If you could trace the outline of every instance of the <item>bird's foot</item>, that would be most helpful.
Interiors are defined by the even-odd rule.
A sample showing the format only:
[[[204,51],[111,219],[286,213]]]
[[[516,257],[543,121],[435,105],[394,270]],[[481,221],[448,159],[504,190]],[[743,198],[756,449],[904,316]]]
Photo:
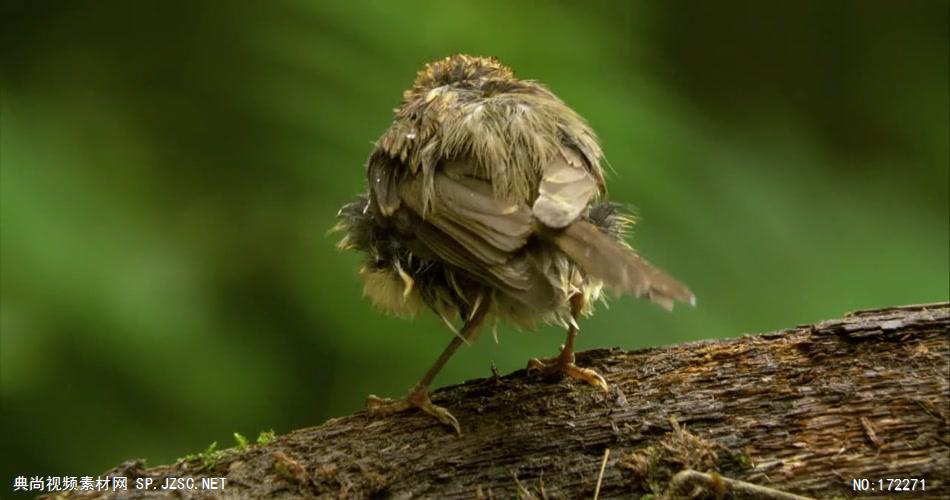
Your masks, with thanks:
[[[565,353],[562,347],[562,353],[558,357],[539,359],[537,358],[529,360],[527,368],[529,372],[536,371],[540,372],[545,375],[553,375],[568,376],[572,378],[584,381],[591,385],[598,387],[607,392],[609,389],[607,382],[600,374],[593,370],[576,366],[573,352]]]
[[[440,423],[452,427],[457,434],[461,435],[460,427],[456,418],[446,409],[432,403],[430,399],[426,388],[416,386],[405,399],[395,400],[371,395],[367,396],[366,406],[369,414],[373,416],[383,416],[405,411],[413,408],[417,408],[437,419]]]

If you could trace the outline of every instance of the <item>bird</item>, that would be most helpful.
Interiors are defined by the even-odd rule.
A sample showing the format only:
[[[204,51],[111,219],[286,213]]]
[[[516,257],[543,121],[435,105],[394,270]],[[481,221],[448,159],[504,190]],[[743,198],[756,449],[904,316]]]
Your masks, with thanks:
[[[472,342],[486,323],[506,322],[530,330],[543,323],[565,327],[568,335],[557,356],[529,361],[528,370],[578,379],[606,391],[609,384],[597,371],[575,365],[574,346],[580,317],[590,315],[607,293],[644,297],[669,310],[677,302],[695,305],[695,295],[684,285],[644,260],[626,241],[635,218],[619,203],[607,201],[602,148],[589,124],[542,83],[520,79],[497,58],[458,54],[428,63],[418,73],[395,110],[392,123],[375,143],[366,165],[367,191],[341,207],[335,229],[343,233],[337,247],[365,254],[359,272],[364,294],[379,311],[398,317],[412,317],[424,309],[435,313],[454,335],[439,357],[405,398],[395,400],[369,395],[366,404],[369,415],[387,415],[418,408],[461,435],[460,422],[446,409],[431,403],[429,389],[439,371],[461,345]]]

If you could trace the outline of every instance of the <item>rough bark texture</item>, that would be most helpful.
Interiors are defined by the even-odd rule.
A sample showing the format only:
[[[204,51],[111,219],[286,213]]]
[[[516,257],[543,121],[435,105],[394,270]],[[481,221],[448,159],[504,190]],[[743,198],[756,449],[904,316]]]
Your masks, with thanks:
[[[950,305],[943,303],[854,312],[842,319],[728,340],[700,342],[629,352],[618,349],[595,350],[578,355],[578,365],[596,368],[611,384],[609,394],[570,380],[555,382],[520,371],[504,377],[476,380],[434,392],[433,401],[452,410],[465,432],[459,437],[418,412],[373,419],[361,412],[281,436],[272,442],[148,469],[134,460],[107,473],[129,477],[129,491],[121,497],[148,498],[171,493],[135,491],[135,478],[154,478],[156,487],[170,477],[227,477],[224,497],[257,498],[309,497],[592,498],[600,478],[600,498],[629,498],[647,494],[672,497],[715,496],[718,489],[736,497],[735,480],[808,496],[950,497]],[[891,478],[924,479],[926,490],[903,493],[852,490],[852,479],[869,478],[869,487],[888,486]],[[202,497],[223,492],[178,491],[175,496]]]

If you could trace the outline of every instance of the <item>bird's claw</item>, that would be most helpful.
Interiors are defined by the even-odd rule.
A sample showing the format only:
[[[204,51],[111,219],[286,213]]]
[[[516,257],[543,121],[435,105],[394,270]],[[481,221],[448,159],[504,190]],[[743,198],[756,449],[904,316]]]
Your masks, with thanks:
[[[573,354],[568,357],[562,356],[542,360],[536,358],[529,360],[527,369],[529,372],[536,371],[540,372],[546,375],[558,375],[565,376],[584,381],[591,385],[598,387],[605,392],[609,392],[609,387],[605,379],[598,373],[592,369],[582,368],[575,365]]]
[[[367,396],[366,406],[370,415],[377,416],[383,416],[405,411],[412,408],[418,408],[436,419],[441,423],[450,427],[455,431],[457,435],[461,435],[460,425],[455,417],[446,409],[432,403],[425,389],[415,388],[405,399],[395,400],[371,395]]]

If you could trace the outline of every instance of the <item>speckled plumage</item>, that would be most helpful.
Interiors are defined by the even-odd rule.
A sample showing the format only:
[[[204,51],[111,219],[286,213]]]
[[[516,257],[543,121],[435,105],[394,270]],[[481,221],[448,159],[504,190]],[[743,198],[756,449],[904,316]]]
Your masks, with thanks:
[[[575,366],[573,350],[578,316],[590,313],[603,288],[645,297],[669,309],[675,301],[694,302],[688,289],[639,257],[625,241],[631,220],[616,204],[598,202],[605,189],[600,163],[602,154],[595,136],[584,120],[541,84],[517,79],[511,70],[493,58],[456,55],[426,65],[404,96],[392,123],[376,143],[367,165],[368,191],[340,209],[337,229],[345,233],[338,246],[363,252],[367,257],[360,271],[365,294],[381,311],[398,316],[413,316],[424,306],[435,312],[456,335],[405,399],[392,400],[370,395],[366,404],[371,415],[388,414],[417,407],[460,433],[460,425],[447,409],[432,404],[427,392],[433,380],[461,343],[474,339],[485,322],[503,319],[531,329],[540,321],[567,326],[567,338],[557,359],[530,361],[529,369],[569,376],[608,390],[607,380],[592,370]]]
[[[433,177],[440,164],[447,159],[467,158],[473,160],[476,174],[491,181],[495,195],[506,200],[530,203],[537,192],[544,166],[565,150],[572,149],[580,156],[586,169],[596,180],[599,187],[603,188],[603,176],[600,165],[602,153],[594,133],[583,119],[539,82],[517,80],[511,70],[495,59],[458,55],[428,64],[418,74],[412,87],[404,93],[402,104],[396,109],[393,123],[378,141],[370,163],[381,157],[398,159],[401,167],[413,174],[421,172],[425,179],[427,201],[433,194]]]
[[[487,298],[491,315],[530,328],[540,321],[569,325],[574,322],[569,299],[576,292],[584,296],[582,313],[589,314],[603,287],[650,298],[669,308],[674,300],[692,302],[692,295],[685,287],[639,258],[624,240],[631,221],[615,204],[601,204],[596,200],[605,191],[600,146],[588,123],[541,84],[519,79],[497,59],[458,55],[427,64],[404,95],[390,127],[380,136],[368,161],[369,192],[341,209],[339,228],[346,233],[339,247],[360,250],[368,255],[361,272],[365,294],[381,310],[399,316],[412,316],[425,304],[451,326],[454,318],[466,319],[476,304]]]

